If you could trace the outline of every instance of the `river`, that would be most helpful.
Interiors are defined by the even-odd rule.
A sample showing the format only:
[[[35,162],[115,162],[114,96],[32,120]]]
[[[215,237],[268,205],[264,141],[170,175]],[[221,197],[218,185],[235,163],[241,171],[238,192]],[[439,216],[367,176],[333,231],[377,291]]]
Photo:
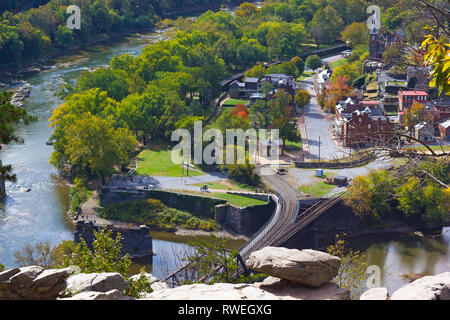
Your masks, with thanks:
[[[13,78],[27,82],[32,88],[31,95],[25,102],[26,109],[33,115],[37,116],[38,121],[27,126],[18,128],[18,133],[26,142],[22,145],[11,144],[0,152],[0,160],[5,164],[12,164],[19,180],[15,184],[7,183],[7,197],[4,203],[0,205],[0,262],[9,267],[17,266],[13,255],[27,242],[32,244],[47,241],[53,246],[64,240],[73,239],[73,225],[66,215],[69,203],[69,185],[58,177],[57,172],[49,163],[52,147],[45,145],[51,134],[48,121],[52,111],[62,102],[56,95],[61,84],[74,83],[81,72],[101,66],[107,65],[114,56],[126,53],[138,55],[144,47],[156,40],[160,35],[151,33],[141,34],[137,34],[109,42],[63,56],[53,61],[50,68],[44,71],[21,75],[13,75],[8,79],[0,78],[4,82]],[[450,235],[447,227],[443,236],[436,239],[419,239],[406,236],[388,235],[360,239],[352,242],[352,246],[367,252],[369,264],[376,264],[383,270],[382,284],[388,287],[391,292],[407,282],[400,279],[400,275],[410,272],[433,274],[450,270]],[[187,242],[193,238],[181,238],[162,233],[153,233],[153,244],[158,254],[152,261],[140,261],[132,267],[137,272],[140,266],[152,264],[152,272],[157,276],[162,277],[177,267],[180,262],[179,258],[191,249]],[[29,187],[31,192],[24,192]],[[238,247],[240,242],[233,245]]]

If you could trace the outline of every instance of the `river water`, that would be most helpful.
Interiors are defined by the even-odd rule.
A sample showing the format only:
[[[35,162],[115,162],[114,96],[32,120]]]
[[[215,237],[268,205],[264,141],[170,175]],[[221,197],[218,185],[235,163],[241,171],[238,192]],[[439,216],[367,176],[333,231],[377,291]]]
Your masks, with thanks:
[[[0,160],[5,164],[12,164],[19,180],[14,184],[7,183],[7,197],[4,203],[0,205],[0,263],[10,267],[17,266],[13,254],[21,249],[25,243],[50,242],[53,246],[64,240],[73,239],[73,225],[66,215],[69,203],[69,186],[57,176],[57,172],[49,163],[52,147],[45,145],[51,134],[48,121],[52,111],[62,102],[56,95],[61,84],[74,83],[81,72],[101,66],[107,65],[114,56],[126,53],[138,55],[144,47],[152,43],[160,35],[150,33],[141,35],[134,35],[70,54],[53,61],[50,69],[40,72],[21,76],[12,74],[9,79],[0,79],[2,83],[12,78],[25,81],[32,86],[31,96],[25,102],[25,107],[32,114],[38,117],[38,121],[27,126],[18,128],[18,133],[26,142],[22,145],[11,144],[0,152]],[[391,292],[407,282],[400,279],[400,275],[410,272],[429,274],[434,274],[450,270],[450,233],[447,227],[443,236],[436,239],[419,239],[407,236],[387,235],[376,237],[362,238],[352,242],[352,246],[368,253],[368,263],[377,265],[383,270],[382,284],[388,287]],[[181,238],[161,233],[153,233],[153,244],[158,254],[152,261],[141,261],[134,265],[134,271],[138,271],[140,265],[153,265],[152,271],[156,276],[163,277],[179,265],[181,257],[192,249],[187,243],[193,238]],[[32,189],[28,192],[23,192],[28,188]],[[234,243],[238,248],[241,243]]]

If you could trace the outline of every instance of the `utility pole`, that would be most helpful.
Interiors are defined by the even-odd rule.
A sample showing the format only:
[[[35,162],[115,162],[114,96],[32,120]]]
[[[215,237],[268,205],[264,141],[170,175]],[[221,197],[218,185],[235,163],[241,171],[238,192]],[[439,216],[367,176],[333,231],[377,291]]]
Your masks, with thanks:
[[[320,165],[321,157],[321,151],[320,153],[321,149],[320,151],[321,145],[321,139],[319,135],[319,163]]]

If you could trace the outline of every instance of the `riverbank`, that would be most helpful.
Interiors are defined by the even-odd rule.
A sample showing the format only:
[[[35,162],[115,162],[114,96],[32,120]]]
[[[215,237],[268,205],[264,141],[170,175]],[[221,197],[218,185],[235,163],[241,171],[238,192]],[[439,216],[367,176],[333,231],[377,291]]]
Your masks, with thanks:
[[[99,191],[94,191],[89,199],[81,206],[81,210],[79,212],[72,214],[70,208],[67,212],[67,214],[74,224],[81,223],[92,223],[97,226],[101,227],[104,226],[116,228],[131,228],[129,227],[139,228],[140,226],[132,223],[106,219],[100,217],[97,213],[100,209],[99,203],[100,199]],[[248,241],[249,237],[231,230],[228,230],[222,226],[220,230],[212,231],[208,231],[192,229],[187,229],[177,226],[173,232],[163,231],[167,233],[173,233],[174,235],[186,237],[207,236],[213,233],[216,237],[238,241]],[[149,227],[151,231],[162,232],[160,228]]]
[[[52,48],[50,52],[32,61],[25,62],[24,65],[12,67],[0,66],[0,74],[11,73],[31,72],[36,71],[42,71],[41,68],[45,66],[48,61],[55,57],[72,53],[76,51],[85,49],[88,47],[100,44],[112,40],[126,37],[135,33],[146,32],[153,32],[164,31],[154,27],[150,28],[146,27],[144,28],[135,28],[116,33],[99,35],[96,39],[93,39],[85,43],[78,44],[70,48],[64,49]],[[156,21],[156,24],[167,18],[176,18],[187,15],[199,15],[209,10],[220,10],[223,3],[213,3],[206,5],[190,7],[165,13]],[[227,4],[231,6],[236,6],[244,2],[244,0],[232,0]],[[247,0],[247,2],[257,2],[252,0]]]

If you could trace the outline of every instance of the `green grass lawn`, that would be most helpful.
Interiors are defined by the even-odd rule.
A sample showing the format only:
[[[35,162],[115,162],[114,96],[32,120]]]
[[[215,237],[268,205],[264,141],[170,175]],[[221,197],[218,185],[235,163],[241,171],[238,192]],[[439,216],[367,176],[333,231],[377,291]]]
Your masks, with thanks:
[[[312,71],[306,71],[302,73],[303,74],[299,76],[296,81],[303,81],[313,76],[314,74],[314,72]]]
[[[329,67],[333,70],[338,67],[342,65],[346,62],[347,62],[347,59],[346,58],[342,58],[342,59],[337,60],[329,64]]]
[[[208,197],[225,200],[230,204],[237,207],[243,208],[251,206],[259,205],[263,205],[267,203],[267,202],[238,195],[224,193],[214,192],[211,193],[205,192],[186,190],[173,190],[179,193],[181,193],[201,196],[204,197]]]
[[[288,140],[286,140],[285,143],[286,150],[293,150],[298,151],[302,150],[302,142],[295,142]]]
[[[201,187],[205,185],[207,185],[209,189],[223,190],[238,191],[255,191],[255,188],[251,186],[233,181],[231,180],[223,180],[221,181],[195,184],[195,186]]]
[[[181,166],[173,163],[171,157],[172,147],[167,144],[163,142],[152,142],[147,149],[141,152],[137,157],[139,161],[138,170],[135,172],[140,175],[158,176],[171,177],[182,177],[182,170]],[[199,176],[204,174],[203,172],[193,171],[195,170],[190,170],[189,173],[190,176]]]
[[[336,186],[327,184],[324,182],[322,180],[311,185],[306,186],[302,186],[298,188],[298,191],[308,194],[309,194],[313,197],[317,197],[319,198],[323,197],[335,189],[335,187]]]
[[[248,105],[247,104],[251,101],[247,100],[243,100],[230,98],[226,102],[225,100],[224,107],[229,106],[233,107],[238,104]]]

